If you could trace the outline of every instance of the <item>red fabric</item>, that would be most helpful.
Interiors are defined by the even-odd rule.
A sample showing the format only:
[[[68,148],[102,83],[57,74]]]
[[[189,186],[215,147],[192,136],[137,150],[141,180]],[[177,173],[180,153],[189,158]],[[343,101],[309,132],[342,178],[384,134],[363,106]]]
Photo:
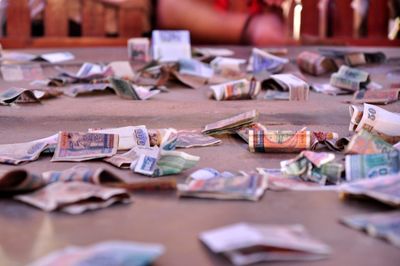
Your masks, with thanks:
[[[247,12],[250,14],[254,14],[262,12],[262,0],[240,0],[242,1],[246,1],[247,3]],[[227,11],[229,10],[229,5],[230,1],[241,1],[239,0],[216,0],[214,1],[215,5],[216,10]]]

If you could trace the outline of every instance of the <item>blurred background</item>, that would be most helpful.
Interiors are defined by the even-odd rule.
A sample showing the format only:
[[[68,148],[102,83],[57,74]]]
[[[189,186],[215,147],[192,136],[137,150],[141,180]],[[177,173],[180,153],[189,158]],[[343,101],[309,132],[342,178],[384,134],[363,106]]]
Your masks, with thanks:
[[[400,0],[182,0],[178,1],[170,0],[36,0],[0,0],[0,43],[6,48],[79,46],[114,45],[125,45],[128,38],[142,36],[148,36],[152,29],[158,28],[169,29],[187,29],[191,31],[192,43],[197,44],[237,44],[260,45],[293,44],[366,45],[399,46]]]

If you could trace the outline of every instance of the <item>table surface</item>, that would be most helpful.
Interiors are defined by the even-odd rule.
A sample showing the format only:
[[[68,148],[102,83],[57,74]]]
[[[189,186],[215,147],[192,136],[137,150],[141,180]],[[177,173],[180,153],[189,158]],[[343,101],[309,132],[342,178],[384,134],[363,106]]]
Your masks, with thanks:
[[[126,240],[164,244],[167,252],[157,260],[156,265],[230,265],[226,259],[209,251],[198,239],[198,234],[203,231],[239,222],[249,222],[267,224],[303,224],[312,235],[331,246],[334,252],[328,259],[315,262],[299,263],[295,265],[399,265],[400,253],[398,249],[385,242],[344,226],[338,222],[339,218],[348,215],[390,210],[390,208],[376,202],[355,200],[340,200],[336,192],[279,192],[267,191],[259,202],[226,201],[178,198],[175,192],[137,192],[133,194],[134,204],[116,206],[75,216],[58,213],[46,213],[24,204],[7,199],[0,199],[0,265],[23,265],[52,251],[71,245],[88,245],[107,240]],[[73,98],[65,96],[44,101],[40,104],[19,105],[19,107],[0,107],[0,144],[24,142],[49,136],[61,130],[85,131],[89,128],[103,128],[145,124],[149,128],[201,129],[205,124],[256,108],[260,113],[259,121],[271,129],[284,129],[297,130],[306,126],[313,130],[336,131],[341,136],[348,136],[349,113],[347,102],[352,96],[330,96],[311,92],[309,102],[267,101],[261,99],[253,100],[219,102],[209,99],[206,88],[191,89],[174,85],[168,93],[159,94],[147,101],[132,101],[122,99],[111,93],[98,94]],[[175,177],[182,183],[188,173],[203,167],[213,167],[220,170],[236,171],[241,170],[253,170],[257,167],[278,168],[281,160],[292,158],[297,154],[250,154],[245,143],[235,136],[224,136],[220,146],[188,149],[184,151],[201,157],[199,165]],[[75,62],[107,62],[127,59],[126,48],[68,48],[76,57]],[[50,162],[50,156],[42,156],[37,161],[19,166],[37,173],[48,170],[60,170],[72,167],[77,163]],[[386,74],[394,68],[400,69],[399,63],[389,63],[384,65],[366,68],[371,74],[373,80],[388,86],[391,81]],[[100,161],[84,162],[93,167],[101,166],[133,182],[146,178],[125,170],[121,170]],[[14,86],[27,87],[28,82],[10,82],[0,81],[0,92]],[[288,57],[292,59],[302,50],[317,50],[319,47],[289,47]],[[251,48],[241,47],[229,47],[234,49],[237,57],[247,58]],[[391,57],[400,55],[400,48],[378,48]],[[400,103],[395,103],[383,107],[388,110],[400,112]],[[328,82],[329,75],[316,78],[306,76],[311,81]],[[0,165],[0,171],[14,169],[15,166]],[[298,68],[291,63],[284,71],[294,71]],[[55,50],[26,50],[30,52],[41,53]],[[46,74],[54,74],[52,67],[45,67]],[[279,265],[291,265],[294,263],[279,263]],[[361,48],[364,50],[378,50],[373,48]]]

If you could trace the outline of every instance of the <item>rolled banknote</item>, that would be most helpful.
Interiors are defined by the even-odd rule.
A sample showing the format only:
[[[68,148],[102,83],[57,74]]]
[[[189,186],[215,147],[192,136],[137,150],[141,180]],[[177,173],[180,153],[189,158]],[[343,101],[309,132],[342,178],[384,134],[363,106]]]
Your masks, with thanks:
[[[15,199],[21,201],[48,212],[57,210],[71,214],[79,214],[89,210],[94,210],[107,207],[115,203],[127,203],[131,202],[130,195],[126,190],[117,188],[109,188],[87,183],[77,181],[64,183],[56,182],[32,193],[16,196]]]
[[[254,130],[258,130],[267,131],[267,128],[263,125],[260,123],[253,123],[246,127],[244,127],[236,131],[237,134],[247,143],[249,143],[249,130],[253,129]]]
[[[350,105],[349,108],[350,117],[351,117],[349,128],[349,131],[355,131],[355,130],[357,127],[362,118],[363,114],[363,106],[354,105]]]
[[[330,59],[317,53],[306,51],[302,51],[297,57],[297,64],[301,70],[307,73],[312,75],[317,76],[327,73],[336,69],[336,66],[333,60]]]
[[[231,81],[226,83],[210,86],[212,93],[213,98],[219,101],[224,100],[233,100],[248,99],[252,99],[256,97],[260,91],[260,83],[253,79],[249,80],[245,79],[235,81]]]
[[[58,142],[52,161],[81,161],[95,159],[100,158],[109,157],[116,154],[118,146],[118,134],[89,133],[77,132],[69,132],[61,131],[58,135]]]
[[[35,174],[28,171],[24,169],[16,169],[4,173],[0,175],[0,195],[9,194],[14,194],[32,191],[40,188],[48,184],[42,177],[41,175]]]
[[[119,138],[118,145],[118,150],[129,150],[136,146],[140,146],[149,147],[150,145],[150,140],[148,132],[146,126],[142,125],[137,126],[131,126],[115,128],[97,129],[88,129],[88,132],[93,133],[117,134],[118,134]]]
[[[373,134],[377,135],[389,143],[394,144],[400,141],[400,114],[390,112],[384,109],[374,105],[368,104],[364,104],[362,116],[355,129],[356,133],[362,130],[365,130]]]
[[[273,74],[281,72],[284,69],[285,65],[289,63],[289,60],[272,54],[257,48],[253,48],[252,51],[249,61],[249,64],[248,71],[253,71],[251,72],[255,73],[263,71],[268,71],[268,72]]]
[[[379,176],[384,176],[388,175],[397,174],[400,172],[400,152],[396,150],[386,153],[371,154],[359,155],[347,155],[345,163],[346,171],[346,181],[354,181],[360,179],[364,179],[373,178]]]
[[[370,78],[369,73],[358,69],[352,68],[345,66],[341,66],[338,72],[331,75],[330,84],[330,85],[343,89],[345,89],[353,91],[357,91],[363,88],[366,88],[367,84],[370,82]]]
[[[217,134],[236,133],[237,130],[241,128],[245,127],[255,122],[258,118],[259,114],[257,110],[253,110],[225,119],[206,125],[202,131],[202,133],[211,135],[213,134]]]
[[[345,153],[352,154],[366,154],[387,153],[396,150],[392,145],[388,143],[378,136],[370,133],[364,130],[360,130],[357,134],[353,136],[346,148]]]
[[[398,101],[399,97],[400,89],[386,89],[384,90],[360,90],[356,92],[355,93],[352,100],[350,101],[353,103],[369,103],[382,104],[386,104]]]
[[[25,162],[37,160],[41,153],[47,149],[51,148],[57,144],[58,140],[58,135],[56,134],[49,137],[24,143],[8,144],[0,144],[0,163],[8,164],[12,164],[16,165],[20,163]]]
[[[304,150],[310,149],[311,145],[311,135],[310,131],[269,131],[249,129],[249,148],[250,152],[298,152]]]
[[[294,101],[299,101],[308,100],[308,98],[310,87],[308,83],[303,80],[292,74],[276,74],[271,76],[262,82],[262,88],[267,90],[288,91],[289,93],[289,100]]]

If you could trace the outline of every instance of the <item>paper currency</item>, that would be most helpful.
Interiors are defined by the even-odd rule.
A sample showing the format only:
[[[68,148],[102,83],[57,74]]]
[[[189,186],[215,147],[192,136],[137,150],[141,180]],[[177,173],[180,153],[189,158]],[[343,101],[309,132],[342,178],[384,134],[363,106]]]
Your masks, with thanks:
[[[76,97],[81,94],[85,94],[94,92],[99,91],[104,91],[108,89],[111,89],[110,84],[106,83],[99,83],[95,84],[74,84],[63,90],[64,95],[66,95],[72,97]]]
[[[108,241],[95,244],[87,247],[71,246],[64,248],[65,249],[55,251],[43,257],[28,265],[29,266],[54,266],[58,265],[69,266],[86,265],[102,263],[104,262],[109,265],[150,265],[165,252],[165,246],[158,244],[152,244],[127,241]]]
[[[366,88],[367,84],[370,82],[370,78],[369,73],[366,72],[358,69],[352,68],[345,66],[341,66],[338,72],[331,75],[330,84],[331,85],[339,88],[348,90],[353,91],[357,91],[363,88]]]
[[[346,181],[354,181],[360,179],[365,179],[374,178],[378,176],[384,176],[389,175],[396,174],[400,172],[400,152],[397,150],[386,153],[371,154],[359,155],[347,155],[345,165],[346,163]]]
[[[173,62],[177,61],[181,59],[191,59],[191,51],[190,36],[190,32],[186,30],[153,30],[152,35],[152,51],[153,59],[157,60],[161,62]]]
[[[112,61],[107,67],[111,69],[112,72],[114,77],[116,78],[130,80],[134,80],[135,76],[135,74],[133,70],[129,61]]]
[[[23,143],[9,144],[0,144],[0,163],[17,165],[23,162],[27,162],[37,160],[41,153],[47,149],[57,144],[58,135],[56,134],[49,137],[41,139]]]
[[[41,175],[35,174],[23,169],[14,169],[16,170],[11,170],[0,175],[0,195],[22,193],[32,191],[40,188],[46,185],[47,183],[42,177]]]
[[[391,243],[391,244],[400,248],[400,211],[390,211],[392,212],[377,213],[356,215],[348,216],[341,219],[342,223],[350,227],[358,230],[365,231],[369,235],[373,237],[384,239]]]
[[[289,92],[275,91],[271,90],[267,90],[263,98],[266,100],[288,100],[290,99],[290,95]]]
[[[75,58],[73,54],[69,52],[62,52],[48,53],[40,55],[36,55],[27,53],[15,52],[6,52],[8,53],[3,53],[1,58],[2,60],[11,61],[21,62],[38,61],[46,61],[50,63],[57,63],[74,59]]]
[[[127,99],[138,100],[146,100],[161,92],[158,90],[154,90],[153,91],[151,87],[137,86],[132,84],[128,81],[122,79],[112,78],[111,77],[110,82],[111,87],[119,97]]]
[[[136,146],[127,152],[122,154],[117,154],[107,158],[103,159],[105,161],[119,168],[125,169],[129,169],[131,165],[132,164],[136,164],[140,156],[140,154],[144,153],[148,148],[149,147],[141,146]]]
[[[183,148],[202,147],[211,146],[220,144],[222,141],[219,139],[206,135],[200,133],[195,130],[190,131],[188,130],[179,130],[177,133],[177,137],[176,148]]]
[[[262,88],[267,90],[288,91],[289,93],[289,100],[294,101],[304,101],[308,100],[308,98],[310,87],[306,82],[292,74],[276,74],[272,75],[261,83]]]
[[[255,122],[258,118],[259,114],[257,110],[252,110],[229,118],[218,121],[217,122],[206,125],[202,131],[203,134],[213,135],[214,134],[219,134],[234,133],[241,128],[245,127]]]
[[[400,207],[400,174],[394,175],[377,177],[370,179],[364,179],[358,180],[354,182],[348,183],[341,186],[341,196],[343,197],[347,195],[354,195],[358,196],[360,195],[368,197],[389,205],[397,207]]]
[[[71,214],[79,214],[86,211],[104,208],[116,203],[131,203],[130,196],[124,189],[112,188],[108,188],[96,185],[77,181],[64,183],[56,182],[32,193],[23,195],[16,196],[15,199],[21,201],[48,212],[57,210]]]
[[[214,69],[215,73],[224,76],[234,76],[239,72],[243,72],[241,71],[245,68],[244,65],[246,62],[246,60],[237,58],[221,57],[217,57],[210,62],[210,66]]]
[[[207,179],[193,179],[184,184],[178,184],[178,195],[181,197],[193,197],[217,199],[230,200],[247,200],[256,201],[260,199],[264,193],[264,192],[267,187],[267,181],[264,176],[257,174],[252,174],[250,175],[237,175],[229,177],[223,177],[219,176]]]
[[[214,71],[213,70],[210,66],[195,59],[182,59],[178,61],[179,67],[179,73],[188,75],[197,76],[208,79],[212,77],[214,75]]]
[[[132,161],[130,167],[131,170],[137,173],[143,174],[149,176],[153,176],[156,169],[158,160],[159,160],[160,154],[160,149],[156,146],[154,147],[143,147],[140,149],[135,149],[135,153],[137,154],[137,159]]]
[[[28,80],[43,79],[44,77],[43,71],[40,65],[39,64],[21,65],[17,65],[11,64],[13,65],[1,65],[0,69],[2,76],[5,81],[19,81]]]
[[[355,131],[355,130],[357,127],[362,118],[363,114],[363,106],[354,105],[350,105],[349,108],[350,117],[351,117],[349,128],[349,131]]]
[[[304,261],[317,260],[325,258],[330,254],[331,250],[327,245],[310,236],[302,225],[297,224],[293,225],[269,225],[257,224],[239,223],[203,232],[199,236],[200,239],[211,251],[225,255],[235,265],[246,265],[263,262],[276,261]]]
[[[310,149],[311,145],[311,138],[310,131],[300,131],[296,132],[292,131],[269,131],[249,129],[249,148],[250,152],[296,152],[304,150]]]
[[[399,97],[400,89],[387,89],[383,90],[362,90],[355,92],[355,93],[351,102],[354,103],[368,103],[383,104],[387,104],[398,101]]]
[[[330,49],[320,49],[320,51],[324,56],[344,59],[345,63],[350,66],[356,66],[368,64],[377,64],[382,63],[386,60],[386,56],[384,53],[380,52],[371,52],[349,51],[345,51]]]
[[[58,135],[58,142],[52,161],[81,161],[109,157],[117,153],[118,143],[119,139],[117,134],[90,133],[76,132],[69,132],[61,131]]]
[[[56,182],[70,182],[75,181],[84,182],[101,185],[105,185],[115,183],[124,183],[125,181],[116,175],[109,171],[105,169],[101,168],[93,169],[86,165],[77,165],[73,167],[65,170],[59,171],[47,171],[41,174],[44,181],[48,184]]]
[[[316,83],[312,85],[312,89],[317,92],[320,93],[336,96],[337,95],[344,95],[351,94],[352,92],[348,90],[344,90],[333,86],[329,84],[320,84]]]
[[[394,144],[400,141],[400,114],[387,111],[377,106],[368,104],[364,104],[363,112],[357,111],[352,106],[353,112],[350,127],[351,130],[355,127],[354,131],[358,132],[363,129],[373,134],[377,135],[389,143]],[[360,116],[362,118],[357,122]],[[351,125],[353,124],[357,127]]]
[[[281,72],[285,66],[285,65],[289,63],[289,59],[279,57],[271,54],[263,50],[257,48],[253,48],[251,56],[249,60],[249,66],[248,70],[253,72],[254,73],[260,72],[263,71],[267,71],[273,74]]]
[[[212,93],[213,98],[219,101],[224,100],[233,100],[248,99],[252,99],[256,98],[261,88],[260,83],[253,79],[249,80],[245,79],[233,81],[217,85],[209,86]]]
[[[89,82],[90,80],[97,79],[105,78],[112,75],[113,74],[111,68],[106,66],[97,64],[89,63],[84,63],[78,71],[77,73],[72,73],[65,70],[61,68],[56,67],[55,69],[59,71],[60,72],[60,76],[75,79],[77,83],[78,82]]]
[[[224,57],[228,57],[234,55],[234,51],[224,48],[211,48],[205,47],[207,48],[201,47],[202,48],[197,47],[195,49],[194,47],[194,52],[202,56],[213,57],[219,57],[217,56]]]
[[[190,181],[197,180],[206,180],[218,177],[227,178],[234,177],[235,175],[236,174],[227,171],[221,172],[213,168],[202,168],[190,174],[188,178],[186,179],[186,183],[189,183]]]
[[[0,94],[0,105],[9,105],[13,103],[37,103],[41,101],[38,99],[33,91],[22,88],[11,88],[1,93]]]
[[[118,134],[118,150],[129,150],[136,146],[140,146],[149,147],[150,145],[150,139],[149,134],[147,128],[143,124],[138,126],[129,126],[116,128],[96,129],[88,129],[88,133],[95,133],[114,134]]]
[[[188,154],[183,152],[166,150],[160,150],[160,156],[157,162],[157,166],[153,174],[155,176],[161,176],[177,174],[183,171],[193,167],[200,161],[200,157]]]
[[[345,153],[352,154],[367,154],[386,153],[396,150],[393,146],[385,141],[379,137],[368,132],[364,130],[360,130],[357,134],[353,136],[346,148]]]
[[[178,137],[178,133],[176,129],[172,128],[166,128],[162,129],[148,129],[149,140],[150,142],[150,146],[157,146],[161,148],[163,150],[174,150],[176,147]]]
[[[336,68],[334,61],[317,53],[306,51],[300,53],[297,57],[297,64],[301,70],[309,74],[316,76],[322,75],[329,72],[334,71]]]
[[[148,62],[150,59],[150,42],[148,38],[130,38],[128,41],[127,45],[128,51],[128,56],[130,60],[135,60],[144,62]]]

